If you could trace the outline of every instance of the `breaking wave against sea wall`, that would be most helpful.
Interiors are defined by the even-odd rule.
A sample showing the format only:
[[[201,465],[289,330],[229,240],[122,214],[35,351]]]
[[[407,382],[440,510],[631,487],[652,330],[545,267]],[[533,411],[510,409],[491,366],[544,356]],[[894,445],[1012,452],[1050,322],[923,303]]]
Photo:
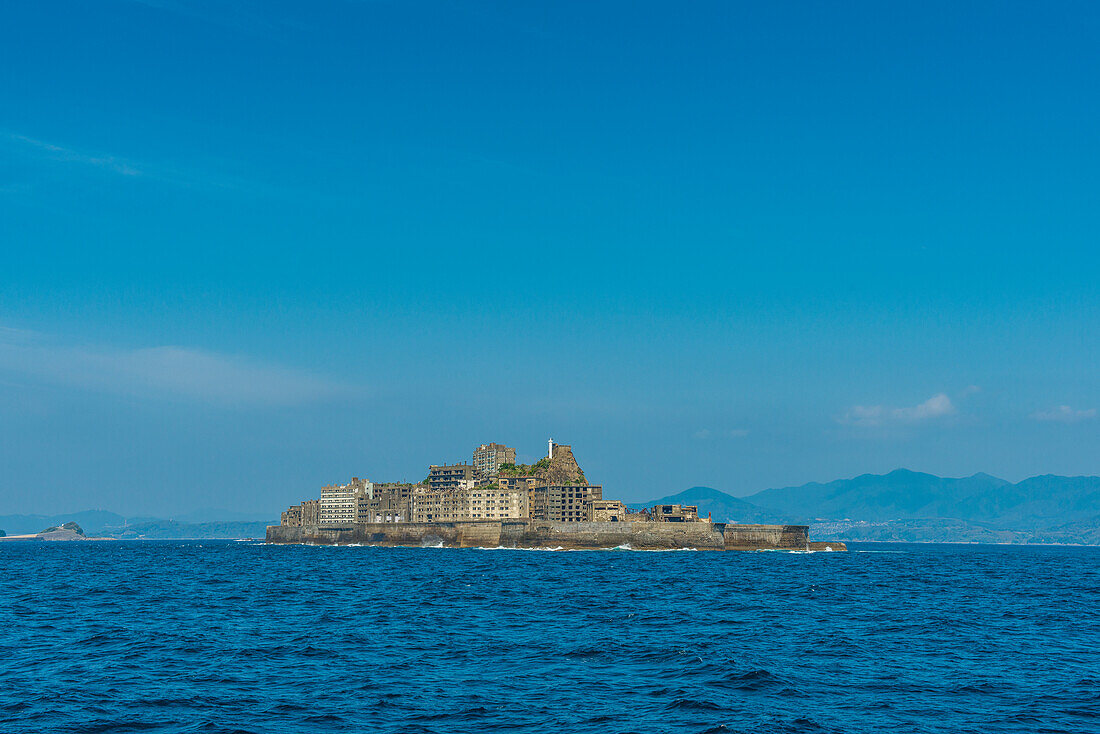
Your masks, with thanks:
[[[12,732],[640,732],[1096,732],[1100,727],[1100,548],[883,545],[853,545],[850,553],[485,552],[478,549],[278,546],[201,540],[201,542],[0,543],[5,595],[0,608],[0,718]]]

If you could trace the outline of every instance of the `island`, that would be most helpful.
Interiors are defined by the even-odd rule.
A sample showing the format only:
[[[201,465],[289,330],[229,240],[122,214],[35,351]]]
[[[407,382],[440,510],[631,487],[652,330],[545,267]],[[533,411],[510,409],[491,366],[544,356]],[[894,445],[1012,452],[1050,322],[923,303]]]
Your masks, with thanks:
[[[59,526],[52,526],[37,533],[30,534],[8,535],[0,530],[0,541],[79,541],[88,540],[81,526],[74,522],[66,522]]]
[[[420,483],[377,483],[355,477],[348,483],[323,486],[317,498],[308,499],[283,511],[280,524],[267,527],[266,543],[281,544],[536,548],[550,549],[719,550],[846,551],[844,543],[811,541],[807,525],[736,524],[700,517],[697,506],[673,504],[634,509],[617,500],[604,499],[602,485],[589,483],[570,446],[550,440],[546,456],[533,464],[516,464],[516,449],[496,442],[477,446],[469,463],[430,465],[427,477]]]

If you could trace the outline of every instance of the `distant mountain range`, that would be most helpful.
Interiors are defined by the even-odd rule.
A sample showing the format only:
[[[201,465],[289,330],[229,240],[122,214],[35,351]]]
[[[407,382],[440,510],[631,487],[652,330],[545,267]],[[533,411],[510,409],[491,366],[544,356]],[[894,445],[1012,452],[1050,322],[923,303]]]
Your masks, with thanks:
[[[866,475],[831,482],[765,490],[741,499],[711,488],[697,487],[646,504],[698,504],[702,514],[711,513],[714,519],[741,523],[776,522],[811,524],[814,537],[847,540],[899,540],[953,542],[1077,543],[1100,544],[1100,477],[1035,476],[1015,484],[983,473],[963,478],[947,478],[901,469],[882,475]]]
[[[850,479],[765,490],[741,499],[709,487],[693,487],[674,495],[649,501],[646,506],[661,504],[698,504],[702,516],[711,515],[716,522],[809,524],[815,539],[882,541],[1028,543],[1066,543],[1100,545],[1100,477],[1035,476],[1015,484],[983,473],[963,478],[947,478],[901,469],[882,475],[866,474]],[[278,519],[212,510],[196,511],[172,520],[148,517],[127,518],[109,511],[95,510],[59,515],[0,515],[0,528],[10,535],[34,533],[69,522],[77,522],[89,537],[144,538],[263,538],[268,524],[276,524]]]

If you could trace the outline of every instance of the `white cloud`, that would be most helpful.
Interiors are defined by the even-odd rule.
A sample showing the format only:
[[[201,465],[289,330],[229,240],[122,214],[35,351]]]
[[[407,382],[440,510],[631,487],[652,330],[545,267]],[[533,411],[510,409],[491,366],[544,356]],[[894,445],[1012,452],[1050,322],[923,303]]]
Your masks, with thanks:
[[[109,170],[122,175],[131,177],[139,176],[143,173],[136,165],[111,155],[85,153],[58,145],[22,135],[7,132],[6,137],[10,140],[36,150],[49,159],[64,162],[72,162]]]
[[[954,414],[957,410],[946,393],[939,393],[920,404],[910,407],[890,407],[882,405],[863,406],[859,405],[853,406],[837,419],[841,424],[865,427],[872,427],[895,423],[917,423]]]
[[[734,429],[721,432],[717,434],[709,429],[704,428],[695,432],[692,437],[699,440],[705,440],[709,439],[713,436],[717,435],[728,438],[742,438],[748,435],[749,431],[745,429]]]
[[[1073,423],[1093,419],[1097,417],[1097,409],[1075,409],[1067,405],[1060,405],[1044,411],[1039,411],[1031,415],[1034,420],[1052,422]]]
[[[892,418],[899,421],[918,421],[952,414],[956,412],[955,407],[946,394],[942,393],[933,396],[923,403],[909,408],[896,408],[891,411]]]
[[[32,333],[0,327],[0,372],[35,382],[69,386],[87,390],[156,399],[185,399],[220,405],[257,406],[280,406],[310,403],[350,395],[356,392],[347,386],[315,375],[234,355],[170,346],[129,349],[59,345]]]

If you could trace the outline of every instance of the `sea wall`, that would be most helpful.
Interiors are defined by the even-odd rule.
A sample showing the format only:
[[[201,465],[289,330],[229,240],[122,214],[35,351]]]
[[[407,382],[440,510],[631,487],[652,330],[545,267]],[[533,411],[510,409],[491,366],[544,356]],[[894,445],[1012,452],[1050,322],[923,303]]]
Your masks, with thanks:
[[[556,522],[521,520],[393,524],[359,523],[340,526],[268,526],[267,543],[354,544],[390,546],[507,547],[594,549],[628,546],[636,550],[663,550],[689,548],[701,550],[806,550],[810,548],[807,526],[769,525],[743,525],[718,523],[598,522]]]
[[[749,550],[768,549],[807,550],[809,546],[808,526],[798,525],[729,524],[725,524],[723,536],[725,550]]]

